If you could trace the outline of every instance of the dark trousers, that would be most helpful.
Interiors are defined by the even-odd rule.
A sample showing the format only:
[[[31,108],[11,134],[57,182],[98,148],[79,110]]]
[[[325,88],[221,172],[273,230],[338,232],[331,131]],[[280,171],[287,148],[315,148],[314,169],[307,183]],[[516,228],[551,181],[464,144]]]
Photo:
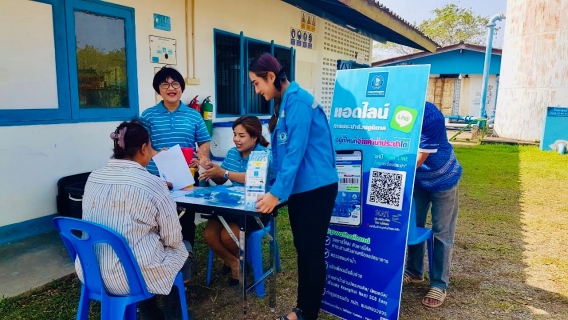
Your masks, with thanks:
[[[195,211],[194,211],[190,209],[186,209],[186,213],[181,217],[179,221],[182,228],[182,234],[183,240],[184,240],[188,241],[191,245],[192,248],[194,248],[195,234],[196,225],[195,224]],[[179,208],[178,211],[180,210]]]
[[[164,297],[164,310],[160,309],[157,304],[157,297],[155,296],[149,299],[142,301],[138,303],[139,315],[139,320],[175,320],[182,319],[181,312],[182,306],[180,302],[179,293],[177,287],[173,286],[170,293]]]
[[[289,197],[288,207],[290,223],[293,235],[293,239],[297,254],[298,276],[298,285],[297,308],[301,310],[302,315],[305,320],[317,319],[322,300],[326,277],[325,256],[325,241],[339,185],[335,183],[302,193],[294,194]]]

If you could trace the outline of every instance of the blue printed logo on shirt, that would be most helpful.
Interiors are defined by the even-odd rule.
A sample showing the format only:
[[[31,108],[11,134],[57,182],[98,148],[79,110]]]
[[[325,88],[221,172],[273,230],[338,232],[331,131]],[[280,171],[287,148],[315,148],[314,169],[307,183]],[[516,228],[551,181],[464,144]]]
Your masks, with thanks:
[[[287,139],[288,139],[287,133],[283,131],[284,132],[279,132],[278,136],[279,144],[283,144],[287,143]]]

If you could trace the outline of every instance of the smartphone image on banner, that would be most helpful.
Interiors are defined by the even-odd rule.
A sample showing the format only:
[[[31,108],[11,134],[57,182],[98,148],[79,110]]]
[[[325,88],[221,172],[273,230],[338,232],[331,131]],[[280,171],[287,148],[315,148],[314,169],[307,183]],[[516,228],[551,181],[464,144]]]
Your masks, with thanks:
[[[362,222],[362,150],[336,150],[336,163],[339,179],[338,193],[330,222],[334,224],[350,226],[360,226]]]

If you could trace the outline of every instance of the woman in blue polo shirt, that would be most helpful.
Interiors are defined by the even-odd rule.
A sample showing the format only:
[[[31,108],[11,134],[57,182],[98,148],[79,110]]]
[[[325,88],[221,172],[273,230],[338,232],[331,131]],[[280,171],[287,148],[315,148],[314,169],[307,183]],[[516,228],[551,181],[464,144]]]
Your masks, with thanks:
[[[288,199],[288,212],[295,245],[297,251],[298,275],[298,289],[297,304],[291,313],[280,317],[281,320],[292,320],[301,319],[310,320],[317,319],[322,300],[326,274],[324,251],[326,236],[338,189],[338,175],[335,165],[335,157],[330,129],[326,114],[313,96],[303,89],[295,82],[289,82],[278,60],[266,52],[252,61],[249,67],[249,76],[257,94],[262,95],[267,101],[275,99],[275,110],[269,125],[272,138],[273,167],[277,173],[275,182],[269,192],[260,198],[256,207],[259,212],[268,213],[272,211],[280,199]]]
[[[211,164],[212,168],[204,172],[200,175],[199,179],[210,179],[217,184],[224,184],[227,180],[231,181],[233,185],[240,186],[244,185],[249,156],[252,151],[256,151],[267,150],[268,142],[262,135],[262,126],[260,121],[257,117],[251,116],[243,116],[236,120],[232,126],[234,134],[233,139],[235,146],[229,150],[221,166],[215,164]],[[231,273],[228,283],[230,287],[239,284],[238,276],[239,268],[239,248],[218,219],[213,218],[208,220],[205,230],[205,240],[215,254],[224,260],[225,264],[222,271],[223,275]],[[234,234],[239,237],[240,230],[238,224],[238,218],[228,215],[224,217]],[[253,217],[247,217],[247,232],[251,232],[260,229],[260,227]],[[265,216],[260,220],[266,225],[269,221],[269,216]]]

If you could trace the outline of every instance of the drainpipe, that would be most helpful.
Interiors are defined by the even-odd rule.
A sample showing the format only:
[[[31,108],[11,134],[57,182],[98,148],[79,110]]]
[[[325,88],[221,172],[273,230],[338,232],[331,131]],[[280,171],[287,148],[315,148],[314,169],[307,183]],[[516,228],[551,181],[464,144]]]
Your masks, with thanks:
[[[494,108],[491,115],[488,120],[488,123],[493,123],[495,119],[497,102],[498,92],[499,89],[500,75],[497,75],[496,78],[495,96],[494,103]]]
[[[484,118],[477,117],[473,116],[469,116],[453,115],[444,116],[445,119],[457,121],[462,121],[469,122],[484,119]]]
[[[486,112],[487,90],[488,86],[490,63],[492,54],[492,45],[494,32],[495,22],[505,19],[505,14],[502,13],[492,16],[487,26],[488,28],[488,35],[486,49],[483,75],[482,82],[481,98],[480,105],[480,117],[485,118],[487,117]]]

